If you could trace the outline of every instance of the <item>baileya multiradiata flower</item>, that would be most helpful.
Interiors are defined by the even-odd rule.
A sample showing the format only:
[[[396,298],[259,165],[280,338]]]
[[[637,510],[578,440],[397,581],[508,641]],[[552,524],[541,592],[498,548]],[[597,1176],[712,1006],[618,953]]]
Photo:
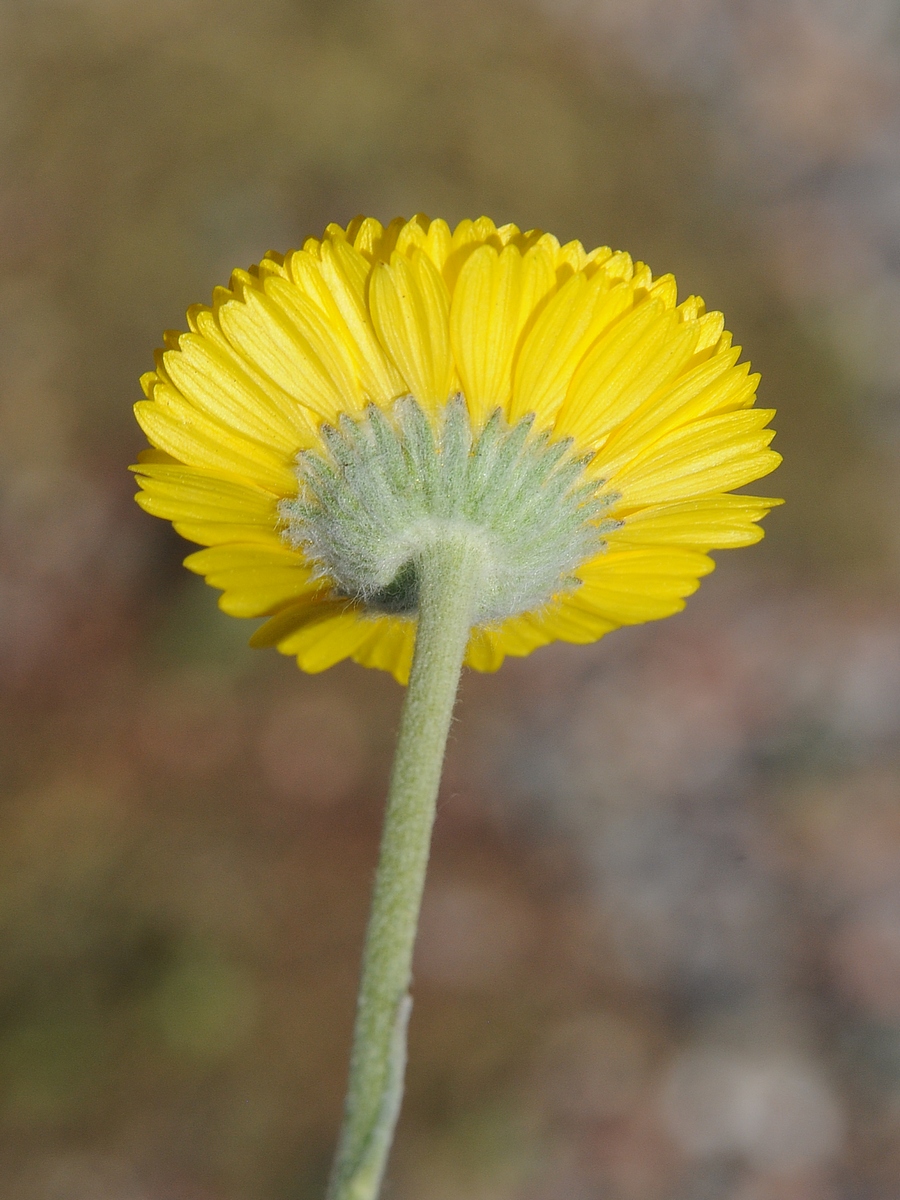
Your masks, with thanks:
[[[713,566],[708,550],[754,543],[762,534],[757,522],[776,501],[731,493],[777,466],[766,411],[753,408],[756,383],[716,314],[692,296],[679,305],[672,276],[657,279],[625,255],[481,220],[456,226],[419,216],[387,227],[362,217],[285,256],[271,254],[188,314],[190,333],[169,335],[136,413],[153,447],[137,466],[141,504],[205,547],[185,562],[223,592],[219,605],[233,615],[269,618],[251,640],[296,656],[301,667],[316,672],[348,656],[409,681],[400,722],[364,957],[344,1114],[327,1200],[377,1200],[403,1092],[412,954],[444,753],[461,665],[487,670],[555,639],[590,643],[616,627],[671,615]]]
[[[152,446],[137,465],[141,505],[202,546],[185,564],[223,592],[219,605],[234,616],[270,618],[251,638],[254,645],[275,645],[311,672],[348,658],[408,678],[417,609],[416,557],[429,542],[457,529],[479,547],[483,568],[465,662],[479,670],[496,670],[506,654],[523,655],[553,640],[590,643],[614,628],[672,615],[714,565],[707,551],[750,544],[763,536],[757,521],[778,501],[729,493],[774,469],[781,458],[769,448],[771,411],[753,407],[757,380],[723,328],[723,317],[693,295],[678,304],[674,280],[603,246],[586,253],[581,244],[481,218],[455,227],[421,216],[388,225],[361,217],[284,256],[272,252],[188,313],[189,333],[168,333],[135,413]]]

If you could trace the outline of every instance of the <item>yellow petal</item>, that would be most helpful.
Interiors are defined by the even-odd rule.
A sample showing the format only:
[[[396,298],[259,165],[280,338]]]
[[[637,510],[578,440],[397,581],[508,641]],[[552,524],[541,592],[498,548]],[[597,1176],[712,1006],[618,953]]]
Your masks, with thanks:
[[[352,655],[360,645],[370,637],[372,622],[345,601],[313,599],[286,608],[259,628],[250,639],[250,645],[256,647],[276,646],[281,654],[296,656],[299,666],[305,671],[317,673]]]
[[[256,525],[211,521],[184,521],[173,519],[173,528],[184,539],[206,546],[213,546],[230,543],[255,543],[275,548],[283,544],[283,540],[274,528],[270,529],[260,525]]]
[[[301,406],[294,403],[290,412],[272,403],[270,399],[233,360],[229,362],[213,344],[195,333],[181,336],[178,350],[165,352],[162,357],[165,372],[175,387],[196,406],[240,432],[269,443],[283,453],[293,457],[302,446],[310,446],[314,437],[314,427]]]
[[[269,276],[279,276],[283,278],[288,278],[288,273],[285,266],[285,256],[278,252],[270,250],[266,252],[259,264],[257,270],[258,277],[263,280]]]
[[[258,628],[249,639],[249,645],[254,648],[265,648],[277,646],[299,630],[315,622],[345,611],[345,605],[321,596],[307,596],[287,605]]]
[[[649,290],[649,296],[659,301],[665,310],[671,310],[675,308],[677,300],[677,286],[674,276],[669,273],[655,280]]]
[[[579,594],[580,588],[578,592],[565,593],[539,613],[531,614],[528,619],[535,629],[546,641],[561,640],[577,644],[591,644],[615,627],[615,623],[572,603],[572,598]]]
[[[286,604],[301,596],[319,594],[314,586],[300,578],[298,573],[285,569],[279,571],[273,570],[267,574],[260,573],[254,581],[238,571],[233,574],[225,573],[213,579],[207,577],[206,581],[210,586],[223,590],[217,605],[221,610],[232,616],[244,618],[266,616],[277,611]]]
[[[499,633],[488,628],[479,628],[472,631],[466,652],[465,665],[484,673],[493,673],[501,666],[505,656]]]
[[[283,389],[257,364],[243,354],[228,340],[219,324],[216,312],[206,306],[196,305],[187,310],[188,322],[192,332],[214,347],[226,370],[234,371],[238,379],[246,377],[252,384],[287,421],[296,427],[304,448],[315,444],[317,422],[311,412]],[[216,304],[220,309],[222,304],[234,298],[232,293],[224,289],[216,289]]]
[[[538,624],[527,614],[523,614],[508,619],[494,632],[500,647],[505,655],[522,656],[530,654],[533,650],[553,640],[553,635],[549,633]]]
[[[265,571],[271,568],[295,568],[304,572],[308,579],[311,574],[311,568],[303,555],[283,544],[275,547],[232,543],[196,551],[184,559],[183,565],[196,574],[211,576],[227,571],[245,571],[258,570]]]
[[[393,252],[411,259],[415,250],[424,250],[430,221],[426,214],[418,213],[405,223],[398,234]]]
[[[299,666],[307,672],[318,673],[353,655],[371,635],[370,620],[345,605],[323,602],[317,612],[311,613],[308,622],[280,642],[278,648],[281,653],[296,656]]]
[[[227,480],[207,470],[177,465],[144,463],[135,469],[138,480],[144,491],[138,494],[138,502],[147,511],[170,520],[181,520],[252,524],[274,530],[278,520],[276,497],[270,492],[255,488],[234,480]]]
[[[415,251],[424,251],[438,270],[442,272],[452,246],[452,237],[447,221],[433,221],[422,212],[417,212],[397,233],[395,252],[410,260],[415,257]]]
[[[683,325],[675,312],[663,308],[661,302],[651,299],[639,305],[588,353],[574,374],[556,423],[556,431],[565,436],[573,436],[581,446],[595,444],[676,376],[690,358],[697,338],[696,325]]]
[[[378,263],[373,270],[370,287],[370,305],[374,324],[380,340],[407,384],[409,390],[426,410],[436,411],[448,401],[453,379],[453,367],[449,342],[449,298],[446,287],[430,258],[419,250],[410,261],[395,253],[390,264]]]
[[[684,598],[696,590],[700,578],[714,569],[714,562],[703,554],[679,547],[629,547],[608,551],[580,567],[577,573],[583,585],[567,597],[567,608],[581,610],[616,625],[634,624],[671,615],[683,608]]]
[[[760,429],[771,417],[771,411],[751,409],[704,419],[679,428],[653,445],[647,453],[632,462],[620,472],[610,477],[608,488],[622,495],[617,512],[650,505],[677,501],[730,490],[760,478],[774,469],[781,460],[778,454],[766,448],[774,435],[772,430]]]
[[[733,367],[740,350],[729,348],[683,374],[659,390],[627,419],[610,437],[594,465],[595,472],[608,476],[677,428],[703,417],[752,405],[758,376],[747,376],[747,364]]]
[[[353,247],[371,263],[379,261],[389,261],[398,237],[406,222],[403,218],[395,218],[386,229],[375,218],[367,218],[360,225],[353,240]]]
[[[515,368],[510,420],[514,422],[534,411],[541,426],[551,426],[565,398],[575,370],[591,344],[633,304],[633,291],[627,283],[610,289],[610,281],[605,271],[599,270],[589,278],[583,272],[575,275],[548,301],[525,338]]]
[[[724,330],[724,315],[720,312],[714,311],[698,317],[699,335],[697,345],[695,349],[695,355],[700,355],[716,347],[719,343]]]
[[[461,270],[471,253],[485,244],[492,244],[498,251],[503,246],[497,235],[496,226],[490,218],[483,217],[474,221],[467,219],[460,222],[453,231],[449,249],[442,272],[446,284],[451,294],[454,290]]]
[[[191,405],[168,385],[160,383],[155,387],[153,401],[139,401],[134,407],[136,419],[152,444],[188,465],[209,468],[240,477],[280,496],[296,495],[297,480],[285,456],[274,453],[250,438],[236,433],[230,428]]]
[[[368,621],[372,629],[368,638],[353,652],[352,658],[361,665],[389,671],[402,686],[408,682],[412,660],[415,638],[415,622],[388,617],[382,617]]]
[[[275,302],[327,373],[343,402],[343,410],[349,413],[361,412],[365,405],[358,367],[356,349],[337,311],[324,311],[293,282],[274,277],[265,282],[265,296]]]
[[[522,291],[522,258],[517,248],[508,245],[499,255],[492,246],[481,246],[469,257],[459,275],[450,310],[450,336],[454,356],[473,426],[478,429],[498,406],[507,411],[510,396],[512,359],[519,332]]]
[[[605,256],[600,268],[609,281],[611,286],[619,282],[635,282],[635,265],[630,255],[622,250]]]
[[[557,288],[552,252],[541,243],[525,248],[522,261],[522,276],[519,321],[520,328],[517,340],[516,351],[520,352],[544,308]]]
[[[587,256],[580,241],[574,240],[560,247],[557,257],[557,275],[561,281],[576,273],[581,272],[587,264]]]
[[[345,243],[325,243],[322,247],[321,259],[317,265],[356,349],[359,373],[365,398],[383,407],[407,391],[403,378],[390,361],[376,335],[367,306],[366,296],[371,268],[364,256]]]
[[[446,222],[440,219],[430,221],[423,248],[439,271],[442,274],[450,252],[452,236]]]
[[[181,466],[178,460],[165,452],[155,448],[149,447],[140,451],[137,456],[137,464],[128,468],[133,471],[138,471],[144,464],[163,465],[172,465]],[[154,379],[157,378],[154,373]]]
[[[643,509],[625,518],[622,528],[609,535],[609,546],[632,545],[683,546],[701,551],[750,545],[762,538],[763,532],[758,523],[772,507],[781,504],[780,500],[725,494]]]
[[[267,615],[300,597],[312,596],[323,591],[322,581],[313,579],[311,569],[302,556],[286,547],[277,548],[252,544],[242,545],[226,544],[205,549],[188,556],[183,564],[195,573],[203,575],[210,586],[221,589],[223,593],[219,600],[219,608],[233,616],[250,617]]]
[[[690,295],[678,306],[678,310],[681,316],[684,321],[698,320],[706,312],[705,303],[700,296]]]
[[[271,299],[252,289],[245,289],[241,298],[232,298],[220,303],[216,313],[220,326],[231,344],[245,357],[254,362],[289,395],[329,421],[336,421],[347,402],[327,363],[323,363],[309,342]]]

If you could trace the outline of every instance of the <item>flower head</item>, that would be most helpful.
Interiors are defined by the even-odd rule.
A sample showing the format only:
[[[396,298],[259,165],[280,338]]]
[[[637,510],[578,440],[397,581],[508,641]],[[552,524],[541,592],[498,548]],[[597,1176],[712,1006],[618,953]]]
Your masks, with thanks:
[[[523,655],[553,640],[590,643],[615,627],[670,616],[713,567],[708,550],[752,544],[763,535],[757,522],[778,501],[728,493],[777,467],[767,424],[773,412],[753,407],[756,383],[717,314],[693,296],[677,305],[675,281],[604,247],[593,250],[483,218],[456,226],[419,216],[387,226],[361,217],[284,256],[270,253],[251,271],[234,271],[229,289],[216,289],[212,306],[188,310],[189,333],[168,333],[135,413],[153,448],[139,456],[139,504],[203,547],[184,562],[222,592],[220,607],[235,616],[270,617],[250,641],[275,646],[312,672],[349,657],[407,678],[416,626],[416,553],[451,526],[478,540],[486,566],[466,659],[477,670],[496,670],[506,654]]]

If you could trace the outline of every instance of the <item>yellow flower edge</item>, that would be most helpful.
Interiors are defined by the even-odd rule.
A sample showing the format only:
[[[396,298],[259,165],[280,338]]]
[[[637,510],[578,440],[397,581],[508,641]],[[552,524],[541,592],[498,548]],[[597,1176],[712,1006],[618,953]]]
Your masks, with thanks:
[[[604,536],[605,547],[576,570],[579,586],[563,590],[541,609],[472,631],[465,662],[479,671],[496,671],[506,655],[524,655],[554,640],[589,644],[615,628],[677,613],[713,565],[709,550],[750,545],[763,537],[758,521],[780,500],[729,493],[773,471],[781,457],[769,448],[771,411],[753,407],[758,376],[751,375],[718,314],[693,295],[678,305],[675,280],[604,246],[587,252],[578,241],[562,245],[550,234],[497,225],[485,217],[456,226],[420,215],[385,226],[362,216],[285,255],[269,252],[257,266],[233,272],[229,289],[217,288],[211,305],[188,310],[189,332],[167,332],[134,412],[151,445],[137,463],[138,504],[205,548],[188,556],[184,564],[221,591],[220,608],[237,617],[268,617],[250,644],[276,647],[313,673],[348,658],[408,679],[415,632],[413,620],[367,612],[359,602],[336,596],[306,557],[283,538],[279,504],[297,494],[297,454],[325,448],[319,427],[411,394],[427,412],[436,412],[461,391],[476,429],[498,408],[511,423],[533,412],[536,429],[573,440],[576,451],[591,458],[585,471],[616,498],[608,513],[617,527]]]

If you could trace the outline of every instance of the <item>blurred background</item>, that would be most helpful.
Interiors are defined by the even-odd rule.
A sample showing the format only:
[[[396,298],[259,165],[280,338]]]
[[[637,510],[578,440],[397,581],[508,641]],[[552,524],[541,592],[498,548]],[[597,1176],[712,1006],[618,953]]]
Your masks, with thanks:
[[[189,547],[135,506],[126,467],[143,443],[129,410],[162,332],[240,266],[359,213],[492,217],[629,250],[721,310],[762,376],[761,401],[776,408],[783,467],[762,490],[786,497],[760,546],[728,556],[681,616],[580,647],[558,645],[464,683],[442,796],[417,958],[408,1095],[385,1195],[392,1200],[897,1200],[900,1174],[900,8],[889,0],[0,0],[0,708],[0,1197],[7,1200],[315,1200],[322,1195],[343,1093],[359,955],[400,691],[390,678],[352,665],[304,678],[289,659],[245,648],[252,625],[221,616],[213,592],[179,566]]]

